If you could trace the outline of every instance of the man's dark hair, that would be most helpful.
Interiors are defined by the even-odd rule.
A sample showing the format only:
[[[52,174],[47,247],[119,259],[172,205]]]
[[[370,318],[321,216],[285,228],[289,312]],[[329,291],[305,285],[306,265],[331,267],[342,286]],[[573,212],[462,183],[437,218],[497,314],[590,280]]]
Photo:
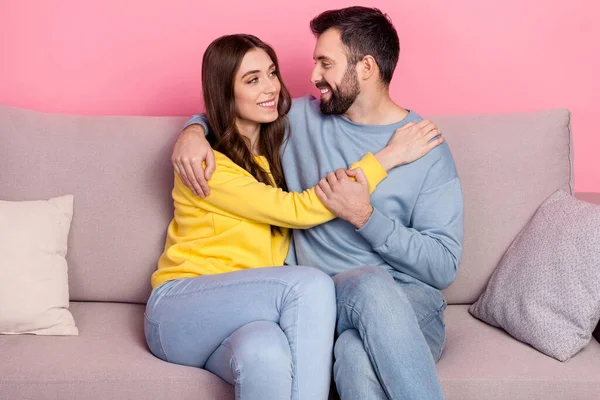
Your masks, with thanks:
[[[400,48],[398,35],[389,17],[378,9],[357,6],[335,10],[324,11],[309,23],[313,34],[317,37],[329,29],[335,28],[340,32],[342,42],[348,50],[348,59],[349,65],[354,65],[367,55],[373,56],[380,70],[381,80],[388,87],[390,83],[399,57]]]

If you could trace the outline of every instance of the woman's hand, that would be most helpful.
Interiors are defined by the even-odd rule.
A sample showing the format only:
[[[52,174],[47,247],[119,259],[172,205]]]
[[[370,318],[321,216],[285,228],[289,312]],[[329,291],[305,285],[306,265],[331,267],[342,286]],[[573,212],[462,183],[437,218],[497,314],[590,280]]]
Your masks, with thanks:
[[[417,123],[409,123],[397,129],[385,148],[374,155],[386,171],[388,171],[395,167],[413,162],[422,157],[430,151],[444,142],[444,139],[436,125],[427,120],[423,120]]]

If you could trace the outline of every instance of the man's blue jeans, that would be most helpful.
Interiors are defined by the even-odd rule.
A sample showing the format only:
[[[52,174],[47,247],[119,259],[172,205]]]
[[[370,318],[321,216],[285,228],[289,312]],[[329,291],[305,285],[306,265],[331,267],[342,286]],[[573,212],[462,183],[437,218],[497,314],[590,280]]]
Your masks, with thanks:
[[[335,289],[331,278],[315,268],[299,267],[274,267],[253,269],[229,273],[174,280],[163,284],[154,290],[147,304],[145,318],[145,329],[147,344],[154,355],[168,362],[207,369],[234,386],[237,400],[259,400],[326,400],[330,387],[335,320]]]
[[[342,400],[386,399],[429,400],[444,399],[434,363],[440,358],[443,349],[445,333],[443,314],[446,303],[440,291],[404,274],[393,271],[389,272],[379,267],[362,267],[343,272],[334,277],[337,299],[337,338],[334,349],[335,354],[334,377],[337,388]]]

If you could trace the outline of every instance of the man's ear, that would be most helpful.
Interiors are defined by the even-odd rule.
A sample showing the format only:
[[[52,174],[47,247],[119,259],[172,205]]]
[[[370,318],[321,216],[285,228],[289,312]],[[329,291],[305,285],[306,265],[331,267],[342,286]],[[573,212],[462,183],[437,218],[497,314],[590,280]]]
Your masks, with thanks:
[[[367,55],[359,62],[360,66],[358,72],[359,78],[365,80],[369,79],[378,71],[378,67],[373,56]]]

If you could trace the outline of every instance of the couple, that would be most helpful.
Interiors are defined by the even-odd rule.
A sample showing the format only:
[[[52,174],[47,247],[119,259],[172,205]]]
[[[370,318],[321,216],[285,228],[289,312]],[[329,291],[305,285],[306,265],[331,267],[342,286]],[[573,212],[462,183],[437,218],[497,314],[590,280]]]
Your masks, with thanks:
[[[191,117],[174,148],[173,161],[176,172],[173,193],[175,211],[157,271],[152,276],[153,291],[146,307],[145,330],[150,352],[165,361],[207,369],[235,386],[236,399],[328,399],[332,369],[341,399],[443,399],[435,365],[443,350],[445,301],[440,291],[454,281],[461,253],[463,210],[461,188],[450,151],[435,125],[396,105],[389,95],[389,84],[399,56],[399,38],[389,19],[377,9],[354,7],[324,12],[311,21],[311,28],[317,39],[311,81],[321,90],[321,98],[305,97],[292,101],[280,75],[277,57],[270,47],[252,35],[227,35],[212,42],[203,56],[202,78],[206,115]]]

